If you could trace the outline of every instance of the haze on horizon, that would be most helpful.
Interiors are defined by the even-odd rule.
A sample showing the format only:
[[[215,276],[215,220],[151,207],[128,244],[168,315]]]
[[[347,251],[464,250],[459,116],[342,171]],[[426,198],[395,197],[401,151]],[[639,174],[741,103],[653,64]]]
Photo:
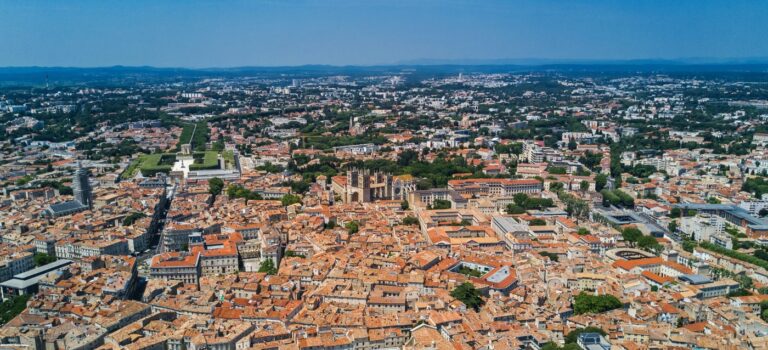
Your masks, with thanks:
[[[393,64],[428,59],[448,61],[544,58],[558,60],[603,60],[704,58],[748,59],[768,57],[768,41],[763,37],[768,31],[768,2],[737,0],[670,1],[666,0],[628,1],[593,0],[485,1],[454,0],[440,1],[372,0],[220,1],[148,1],[84,0],[72,2],[30,0],[0,2],[0,66],[61,66],[84,67],[121,65],[132,66],[186,67],[287,66],[308,64],[359,65]]]

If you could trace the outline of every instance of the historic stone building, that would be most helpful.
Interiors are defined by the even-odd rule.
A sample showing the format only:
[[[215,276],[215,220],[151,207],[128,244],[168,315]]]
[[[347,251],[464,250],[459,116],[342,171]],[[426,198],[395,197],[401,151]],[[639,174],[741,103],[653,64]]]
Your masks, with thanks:
[[[72,214],[90,209],[93,207],[93,196],[90,184],[88,171],[78,162],[77,168],[73,175],[72,182],[72,187],[74,200],[67,201],[51,204],[43,213],[43,214],[54,218]]]
[[[369,170],[349,169],[345,176],[335,176],[332,180],[333,193],[346,203],[359,202],[363,203],[379,200],[404,200],[411,191],[415,190],[415,183],[410,176],[395,176],[380,172],[370,172]]]

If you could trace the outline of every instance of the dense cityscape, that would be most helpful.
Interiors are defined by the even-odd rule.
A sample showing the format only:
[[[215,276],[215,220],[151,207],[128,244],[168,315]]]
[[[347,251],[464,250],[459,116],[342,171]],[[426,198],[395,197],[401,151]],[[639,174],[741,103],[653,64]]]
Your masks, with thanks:
[[[664,71],[446,67],[392,67],[387,68],[232,72],[95,72],[88,78],[57,81],[56,72],[7,72],[0,93],[0,181],[3,187],[0,216],[1,347],[30,349],[682,349],[766,349],[768,342],[768,78],[764,72],[734,70],[719,72],[693,67]],[[32,75],[35,80],[28,85],[16,84]]]

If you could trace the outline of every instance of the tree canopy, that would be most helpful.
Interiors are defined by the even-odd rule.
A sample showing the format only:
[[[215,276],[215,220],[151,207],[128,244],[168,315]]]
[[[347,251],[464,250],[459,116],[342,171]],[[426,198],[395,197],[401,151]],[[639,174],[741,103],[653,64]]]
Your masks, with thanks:
[[[615,309],[621,308],[623,306],[620,300],[614,296],[606,294],[597,296],[585,293],[583,291],[574,298],[573,307],[575,314],[588,314],[600,313]]]
[[[277,269],[272,259],[267,259],[261,263],[260,267],[258,271],[258,272],[265,273],[269,275],[274,275],[277,273]]]
[[[211,178],[208,182],[209,189],[209,193],[213,194],[214,196],[219,195],[222,191],[224,187],[224,183],[222,179],[215,177]]]
[[[477,310],[484,304],[484,300],[483,300],[480,292],[475,288],[473,284],[468,282],[464,282],[464,283],[458,286],[451,292],[451,296],[461,301],[468,307]]]

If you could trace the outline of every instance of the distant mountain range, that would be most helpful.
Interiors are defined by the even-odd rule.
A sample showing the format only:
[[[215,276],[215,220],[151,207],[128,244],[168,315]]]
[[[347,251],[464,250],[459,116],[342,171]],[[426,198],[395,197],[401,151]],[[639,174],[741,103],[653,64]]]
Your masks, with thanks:
[[[398,62],[398,64],[407,65],[510,65],[533,66],[560,65],[654,65],[751,65],[759,64],[768,65],[768,58],[718,58],[693,57],[689,58],[669,59],[633,59],[619,60],[597,59],[559,59],[537,58],[499,59],[425,59],[409,60]]]
[[[73,84],[96,83],[107,85],[116,85],[134,82],[170,81],[182,81],[187,79],[241,77],[245,76],[264,77],[277,74],[295,77],[306,77],[336,74],[350,75],[396,73],[408,72],[412,74],[453,74],[461,72],[468,73],[500,73],[546,71],[556,71],[580,73],[694,73],[698,72],[710,74],[720,72],[743,73],[768,73],[768,58],[728,59],[689,58],[673,60],[653,59],[623,60],[571,60],[549,59],[464,59],[460,60],[438,59],[426,59],[405,61],[390,65],[352,66],[314,65],[292,66],[253,66],[218,68],[184,68],[141,66],[81,67],[0,67],[0,85],[42,86],[47,82],[54,84]]]

